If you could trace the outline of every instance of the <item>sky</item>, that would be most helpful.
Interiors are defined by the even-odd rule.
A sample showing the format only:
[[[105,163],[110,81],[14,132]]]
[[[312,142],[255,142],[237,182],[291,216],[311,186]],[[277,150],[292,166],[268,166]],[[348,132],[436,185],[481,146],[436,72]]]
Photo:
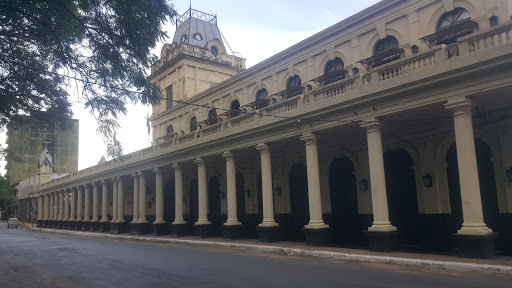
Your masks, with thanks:
[[[208,13],[217,15],[217,23],[222,33],[233,50],[241,53],[246,60],[246,68],[250,67],[311,36],[318,32],[347,18],[380,1],[378,0],[282,0],[278,1],[264,0],[255,1],[225,0],[220,1],[202,0],[192,0],[192,8]],[[100,135],[96,133],[96,122],[84,107],[84,103],[76,92],[69,91],[75,119],[79,119],[79,157],[78,170],[96,165],[102,156],[106,154],[106,147]],[[145,148],[149,146],[151,137],[147,132],[145,116],[151,115],[151,108],[141,105],[128,105],[128,114],[121,116],[119,120],[121,127],[117,134],[117,139],[121,142],[126,154]],[[189,8],[189,1],[175,1],[171,2],[180,15]],[[168,34],[168,42],[172,41],[175,29],[174,25],[168,24],[164,29]],[[156,46],[153,50],[154,54],[159,55],[165,41]],[[0,131],[0,143],[4,146],[6,141],[4,132]],[[0,174],[4,174],[5,161],[0,161]]]

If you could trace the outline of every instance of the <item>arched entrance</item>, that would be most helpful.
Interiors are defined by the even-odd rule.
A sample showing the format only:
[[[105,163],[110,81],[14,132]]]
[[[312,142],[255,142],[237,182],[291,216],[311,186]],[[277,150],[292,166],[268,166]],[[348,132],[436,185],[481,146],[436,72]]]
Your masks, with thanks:
[[[236,172],[236,186],[237,214],[237,219],[241,222],[243,223],[245,219],[245,188],[245,181],[244,177],[242,173],[238,172],[237,174]]]
[[[175,185],[174,181],[170,180],[165,183],[164,191],[167,191],[167,193],[164,193],[164,218],[167,223],[171,223],[174,222],[175,218]]]
[[[220,182],[218,176],[211,176],[208,187],[208,219],[212,224],[212,234],[221,235],[221,226],[224,221],[221,214]]]
[[[289,176],[291,210],[291,220],[290,235],[287,235],[293,240],[305,241],[304,235],[301,230],[304,226],[308,224],[310,218],[309,211],[308,186],[306,166],[303,163],[292,165]]]
[[[489,146],[481,139],[475,137],[475,148],[479,179],[484,222],[494,231],[498,231],[498,220],[499,212],[498,208],[497,195],[494,166],[491,160],[492,156],[492,152]],[[463,216],[457,155],[456,144],[454,143],[449,148],[446,156],[449,193],[450,199],[451,215],[450,232],[454,233],[461,228],[463,221]]]
[[[358,219],[358,214],[357,191],[355,175],[354,176],[355,169],[351,160],[346,157],[333,160],[330,166],[329,173],[330,194],[331,204],[332,218],[330,222],[333,233],[333,239],[335,243],[348,243],[355,244],[360,240],[362,235]]]
[[[195,179],[190,182],[189,189],[189,213],[187,221],[190,225],[193,225],[198,219],[198,183],[197,179]]]
[[[258,191],[257,192],[258,210],[258,223],[261,223],[263,220],[263,205],[262,200],[263,202],[262,191],[262,177],[261,172],[259,172],[257,178],[257,187]]]
[[[390,222],[399,229],[400,240],[401,244],[416,244],[420,240],[418,222],[418,208],[415,173],[412,168],[414,162],[411,156],[406,150],[400,148],[395,150],[389,150],[384,153],[384,160],[387,196]]]

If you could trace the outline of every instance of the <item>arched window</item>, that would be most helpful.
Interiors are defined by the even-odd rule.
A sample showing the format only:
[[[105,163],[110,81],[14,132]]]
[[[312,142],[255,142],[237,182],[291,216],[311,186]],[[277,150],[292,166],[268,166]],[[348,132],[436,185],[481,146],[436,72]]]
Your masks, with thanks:
[[[381,53],[384,53],[394,48],[398,48],[399,44],[398,40],[395,37],[391,36],[387,36],[387,37],[379,40],[375,46],[374,51],[374,55],[377,55]],[[373,67],[376,67],[396,60],[400,58],[400,53],[396,53],[378,60],[377,60],[373,63]]]
[[[208,124],[211,125],[216,124],[218,120],[217,115],[216,109],[211,109],[208,114]]]
[[[302,93],[302,87],[301,78],[297,75],[293,75],[288,79],[287,83],[286,98],[289,98],[298,95]]]
[[[168,126],[167,126],[166,130],[166,134],[169,135],[173,135],[174,133],[173,127],[174,126],[170,125]]]
[[[240,104],[238,100],[235,100],[231,102],[230,107],[230,117],[235,117],[239,115],[240,115]]]
[[[216,57],[218,54],[218,50],[216,46],[212,46],[210,49],[210,50],[212,54],[212,55]]]
[[[438,23],[437,30],[438,31],[447,27],[453,25],[457,24],[462,21],[471,18],[471,16],[467,10],[463,8],[455,8],[453,11],[445,13],[440,19]]]
[[[268,105],[268,101],[263,101],[266,100],[268,97],[268,91],[264,88],[258,91],[256,95],[256,103],[257,101],[256,108],[258,109],[262,108]]]
[[[196,131],[197,129],[197,121],[196,117],[192,117],[190,120],[190,132]]]
[[[325,66],[324,71],[325,81],[324,79],[324,84],[328,84],[339,80],[344,78],[345,77],[345,73],[341,73],[339,72],[343,72],[344,64],[344,63],[341,58],[337,57],[335,57],[335,58],[328,61]]]

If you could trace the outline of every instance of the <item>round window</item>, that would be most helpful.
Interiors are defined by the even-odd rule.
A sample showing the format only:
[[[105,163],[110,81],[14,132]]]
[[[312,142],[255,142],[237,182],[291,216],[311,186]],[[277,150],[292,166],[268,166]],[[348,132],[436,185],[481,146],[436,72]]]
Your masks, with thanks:
[[[218,50],[216,46],[212,46],[210,50],[211,50],[212,55],[217,56],[218,54]]]
[[[187,41],[188,37],[186,34],[183,34],[181,37],[181,42],[183,42]]]
[[[194,34],[193,37],[196,41],[202,41],[203,39],[203,38],[201,34],[197,32],[197,33]]]

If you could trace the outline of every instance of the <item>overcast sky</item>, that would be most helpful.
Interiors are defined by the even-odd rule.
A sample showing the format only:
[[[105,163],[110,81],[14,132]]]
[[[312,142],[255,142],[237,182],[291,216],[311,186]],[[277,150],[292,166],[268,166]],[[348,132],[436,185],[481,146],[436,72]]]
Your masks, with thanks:
[[[243,57],[247,59],[246,64],[247,68],[256,64],[308,37],[380,1],[377,0],[306,0],[280,0],[239,1],[224,0],[220,1],[204,0],[192,0],[192,8],[208,13],[216,14],[219,27],[227,41],[234,51],[242,53]],[[79,170],[95,165],[105,153],[106,149],[102,139],[96,132],[96,122],[84,108],[84,104],[74,91],[70,91],[70,98],[73,103],[74,118],[80,119],[79,150]],[[121,130],[117,135],[123,146],[125,154],[139,150],[148,146],[150,137],[148,137],[145,118],[147,114],[151,114],[151,109],[141,105],[136,106],[130,105],[128,109],[128,114],[120,118]],[[180,15],[189,8],[189,1],[171,1]],[[171,42],[176,27],[167,25],[166,30]],[[160,49],[164,43],[159,43],[153,53],[160,56]],[[5,134],[0,132],[0,143],[5,144]],[[0,173],[4,174],[3,167],[5,163],[1,161]]]

